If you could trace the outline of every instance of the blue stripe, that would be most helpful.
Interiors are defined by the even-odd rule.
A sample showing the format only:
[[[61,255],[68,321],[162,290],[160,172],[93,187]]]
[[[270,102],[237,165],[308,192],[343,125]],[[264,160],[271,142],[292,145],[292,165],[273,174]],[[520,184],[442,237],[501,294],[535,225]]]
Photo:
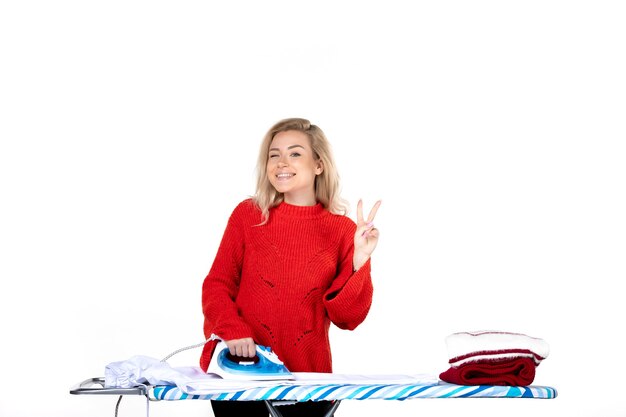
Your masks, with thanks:
[[[251,390],[246,390],[242,391],[242,397],[244,393],[245,395],[246,393],[246,398],[249,400],[256,400],[258,396],[258,392],[259,393],[263,391],[263,388],[257,388],[250,391]]]
[[[459,396],[460,398],[464,398],[473,396],[478,393],[487,389],[491,387],[489,386],[481,386],[483,385],[479,386],[474,390]]]
[[[280,393],[277,395],[276,399],[283,399],[287,393],[288,393],[295,388],[297,387],[295,386],[289,386]]]
[[[524,391],[521,397],[524,398],[534,398],[533,394],[531,389],[527,388],[522,388]]]
[[[366,390],[367,389],[372,387],[370,386],[363,386],[353,391],[350,395],[346,396],[346,399],[352,399],[362,391]]]
[[[341,385],[338,385],[334,386],[329,389],[320,396],[320,399],[324,399],[325,398],[331,393],[342,387]]]
[[[231,399],[232,400],[236,400],[246,391],[239,391],[235,393]]]
[[[434,386],[428,386],[423,386],[412,392],[405,397],[409,398],[418,394]]]
[[[305,401],[311,400],[314,395],[318,392],[326,388],[326,386],[321,386],[308,393],[306,396],[304,400]]]
[[[442,393],[447,391],[452,387],[455,385],[444,383],[439,383],[428,387],[428,392],[423,393],[425,394],[419,398],[441,398]]]
[[[266,400],[271,399],[271,394],[281,388],[281,386],[277,386],[273,387],[263,395],[260,399],[261,400]]]
[[[359,399],[366,399],[371,396],[376,392],[384,388],[390,386],[388,385],[381,385],[373,389],[368,392],[363,396]]]
[[[460,387],[456,389],[439,397],[440,398],[447,398],[451,397],[457,393],[467,389],[467,386],[458,386]]]
[[[403,389],[394,396],[393,397],[389,397],[390,400],[405,399],[400,397],[404,396],[402,395],[414,388],[414,386],[409,386]]]
[[[513,387],[509,387],[505,395],[507,397],[518,397],[522,396],[522,389],[521,391],[520,387],[515,387],[511,386]]]
[[[175,388],[175,386],[166,386],[162,388],[164,389],[163,390],[161,396],[162,399],[165,399],[166,396],[169,391]]]

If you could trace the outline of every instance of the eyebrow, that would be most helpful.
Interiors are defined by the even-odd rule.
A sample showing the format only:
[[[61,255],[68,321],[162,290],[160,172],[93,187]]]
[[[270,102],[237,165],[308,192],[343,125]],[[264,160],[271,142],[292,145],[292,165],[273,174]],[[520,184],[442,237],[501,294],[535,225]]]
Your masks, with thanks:
[[[294,148],[299,147],[306,150],[303,146],[299,145],[295,144],[297,145],[292,145],[288,147],[287,146],[287,150],[290,150]],[[269,151],[280,151],[280,149],[278,148],[270,148]]]

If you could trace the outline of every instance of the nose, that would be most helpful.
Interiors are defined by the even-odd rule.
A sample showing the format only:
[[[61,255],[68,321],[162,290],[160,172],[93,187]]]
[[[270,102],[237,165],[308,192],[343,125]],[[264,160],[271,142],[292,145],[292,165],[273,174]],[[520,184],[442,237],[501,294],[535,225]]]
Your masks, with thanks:
[[[287,157],[281,156],[278,161],[277,164],[278,167],[284,167],[288,166],[288,164],[286,158]]]

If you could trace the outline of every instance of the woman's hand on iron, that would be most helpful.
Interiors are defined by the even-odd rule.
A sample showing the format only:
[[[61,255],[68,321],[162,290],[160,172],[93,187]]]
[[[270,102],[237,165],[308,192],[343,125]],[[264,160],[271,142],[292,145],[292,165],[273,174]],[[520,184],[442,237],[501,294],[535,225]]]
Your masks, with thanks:
[[[236,339],[230,340],[225,342],[229,349],[230,354],[234,356],[245,357],[252,357],[256,356],[256,346],[252,338],[244,338],[240,339]]]
[[[366,219],[364,219],[363,212],[363,205],[362,200],[359,200],[357,207],[357,226],[354,238],[354,255],[353,264],[354,270],[358,270],[369,258],[375,249],[378,242],[379,232],[377,228],[375,228],[373,222],[377,212],[381,204],[381,200],[377,201]]]

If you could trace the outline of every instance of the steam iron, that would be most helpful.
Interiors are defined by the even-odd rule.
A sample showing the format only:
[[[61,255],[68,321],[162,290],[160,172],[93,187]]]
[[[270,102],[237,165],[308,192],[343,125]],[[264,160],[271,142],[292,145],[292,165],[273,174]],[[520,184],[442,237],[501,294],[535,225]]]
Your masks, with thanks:
[[[294,380],[293,376],[274,352],[268,347],[260,345],[256,345],[256,356],[251,358],[247,357],[240,357],[231,355],[225,341],[219,340],[206,373],[213,373],[225,379],[250,380]]]

